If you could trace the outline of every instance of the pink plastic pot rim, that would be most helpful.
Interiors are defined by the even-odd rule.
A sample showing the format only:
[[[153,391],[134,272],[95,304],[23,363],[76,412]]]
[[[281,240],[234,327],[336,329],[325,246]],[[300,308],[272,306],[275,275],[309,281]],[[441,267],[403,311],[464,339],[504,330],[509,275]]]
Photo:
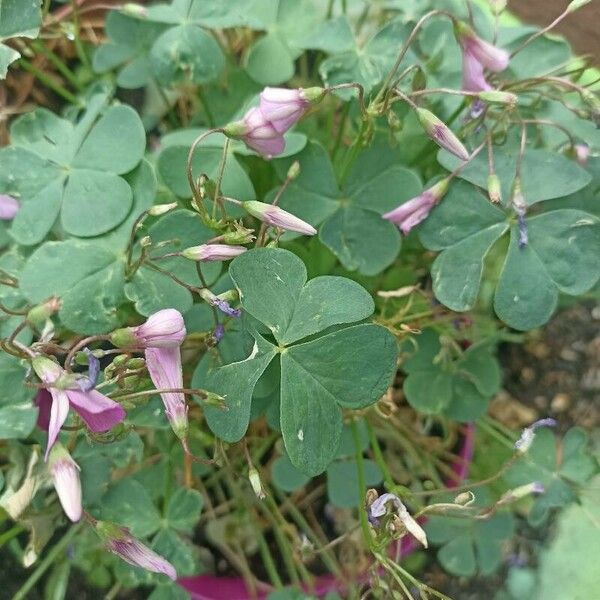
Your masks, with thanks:
[[[253,595],[247,588],[242,577],[218,577],[210,575],[199,575],[178,579],[178,584],[188,592],[193,600],[264,600],[272,588],[264,583],[264,588]],[[454,487],[464,481],[468,476],[470,464],[472,460],[474,448],[475,428],[474,424],[469,423],[465,425],[463,443],[456,462],[451,466],[457,479],[445,481],[448,487]],[[347,589],[349,582],[339,580],[333,575],[329,574],[315,578],[314,589],[310,592],[318,597],[322,597],[331,592],[342,592]],[[417,549],[418,544],[412,536],[406,536],[400,542],[401,546],[400,555],[402,559]],[[368,579],[366,573],[358,581]],[[426,519],[421,519],[420,524],[426,523]]]

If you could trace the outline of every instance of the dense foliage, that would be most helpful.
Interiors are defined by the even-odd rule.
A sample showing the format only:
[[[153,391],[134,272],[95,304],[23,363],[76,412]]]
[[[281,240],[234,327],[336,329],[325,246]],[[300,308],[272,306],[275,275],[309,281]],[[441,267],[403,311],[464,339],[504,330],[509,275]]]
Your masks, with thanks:
[[[6,78],[7,107],[27,78],[40,92],[14,112],[0,156],[0,440],[1,544],[34,572],[14,598],[22,598],[46,574],[46,598],[65,598],[72,567],[111,597],[139,585],[153,598],[214,597],[224,584],[241,597],[358,597],[367,589],[379,598],[447,598],[419,580],[399,558],[418,546],[435,546],[441,567],[457,577],[497,571],[516,525],[513,510],[540,528],[556,510],[574,502],[599,468],[582,428],[556,434],[549,418],[513,432],[485,414],[503,382],[496,349],[547,323],[560,303],[597,295],[600,275],[600,158],[600,101],[594,92],[596,75],[564,40],[519,24],[504,12],[504,2],[316,0],[176,0],[108,9],[91,3],[0,0],[0,75]],[[586,3],[574,0],[560,19]]]

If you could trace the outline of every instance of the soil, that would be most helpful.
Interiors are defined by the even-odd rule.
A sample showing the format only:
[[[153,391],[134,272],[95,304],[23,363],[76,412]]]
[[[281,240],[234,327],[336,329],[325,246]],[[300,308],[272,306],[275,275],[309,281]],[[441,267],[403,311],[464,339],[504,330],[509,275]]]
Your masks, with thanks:
[[[600,23],[600,2],[591,2],[568,17],[556,27],[556,31],[564,35],[570,42],[577,54],[590,54],[595,65],[600,65],[600,36],[597,31]],[[561,13],[568,4],[568,0],[511,0],[508,4],[509,9],[526,23],[532,23],[542,26],[548,25]]]

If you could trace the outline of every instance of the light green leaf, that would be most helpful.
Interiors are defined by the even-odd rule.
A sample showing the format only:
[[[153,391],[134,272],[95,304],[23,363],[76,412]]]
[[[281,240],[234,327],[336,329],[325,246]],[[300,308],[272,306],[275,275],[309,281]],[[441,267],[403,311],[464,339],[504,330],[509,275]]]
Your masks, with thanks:
[[[358,464],[353,460],[335,461],[331,463],[327,469],[327,495],[330,502],[335,506],[342,508],[353,508],[359,506],[362,501],[358,478]],[[382,474],[376,463],[368,459],[363,459],[363,465],[365,482],[366,486],[371,487],[379,485],[383,478]]]
[[[190,532],[199,520],[203,505],[203,497],[198,491],[181,487],[176,490],[169,500],[166,511],[166,525],[171,528],[179,531]]]
[[[273,463],[271,468],[271,472],[273,483],[276,487],[285,492],[293,492],[303,487],[311,479],[296,468],[291,462],[286,453],[276,459]]]
[[[251,46],[245,59],[245,66],[248,73],[254,80],[264,85],[276,85],[284,82],[290,79],[294,73],[294,57],[281,35],[277,33],[269,33],[259,39]]]
[[[205,83],[217,78],[224,67],[225,63],[224,55],[213,36],[195,25],[187,24],[170,28],[158,37],[152,48],[150,55],[150,60],[153,72],[159,82],[166,85],[187,81],[195,83]]]
[[[111,486],[102,499],[100,504],[103,519],[111,520],[117,523],[125,525],[130,528],[135,537],[145,537],[160,529],[160,516],[147,491],[139,482],[131,478],[124,478]]]

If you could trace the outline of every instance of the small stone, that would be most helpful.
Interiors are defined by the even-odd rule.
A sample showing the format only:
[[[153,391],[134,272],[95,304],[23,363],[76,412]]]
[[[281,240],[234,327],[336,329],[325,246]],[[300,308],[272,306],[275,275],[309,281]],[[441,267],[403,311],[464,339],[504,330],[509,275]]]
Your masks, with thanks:
[[[569,348],[566,348],[561,351],[560,356],[562,359],[570,362],[574,362],[578,360],[578,354],[573,349]]]
[[[548,399],[544,396],[539,395],[534,398],[534,403],[538,408],[542,409],[546,409],[548,405]]]
[[[559,393],[554,396],[551,402],[551,408],[553,412],[559,413],[568,410],[571,404],[571,400],[570,396],[564,393]]]
[[[534,381],[535,379],[535,371],[533,368],[529,367],[525,367],[521,370],[520,377],[522,382],[525,383],[530,383]]]

